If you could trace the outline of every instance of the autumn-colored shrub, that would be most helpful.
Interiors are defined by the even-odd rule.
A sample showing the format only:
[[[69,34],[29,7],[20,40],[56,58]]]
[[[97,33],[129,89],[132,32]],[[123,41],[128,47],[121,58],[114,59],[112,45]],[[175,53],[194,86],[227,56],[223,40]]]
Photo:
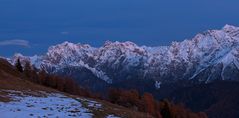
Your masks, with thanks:
[[[156,111],[155,112],[156,108],[155,110],[155,104],[156,100],[155,102],[153,95],[152,97],[152,94],[148,93],[144,93],[144,95],[142,97],[142,102],[143,100],[145,110],[144,111],[151,114],[155,115]]]
[[[68,77],[62,77],[55,75],[49,74],[43,69],[42,68],[39,72],[38,70],[31,66],[30,62],[28,62],[26,61],[24,66],[23,73],[23,74],[27,81],[28,80],[32,82],[56,89],[60,91],[72,94],[79,95],[86,97],[96,97],[87,90],[82,88],[72,79]],[[18,65],[17,63],[18,66],[20,64],[20,60]]]

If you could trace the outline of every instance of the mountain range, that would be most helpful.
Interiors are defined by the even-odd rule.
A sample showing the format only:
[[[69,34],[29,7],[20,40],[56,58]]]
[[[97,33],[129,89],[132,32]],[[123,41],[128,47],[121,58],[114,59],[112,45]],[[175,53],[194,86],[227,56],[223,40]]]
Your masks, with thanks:
[[[49,47],[48,51],[44,55],[36,56],[24,56],[20,54],[15,54],[9,61],[13,64],[19,57],[22,61],[26,60],[30,61],[36,68],[43,68],[50,73],[58,73],[75,77],[73,78],[84,80],[91,78],[102,80],[108,84],[116,83],[124,80],[137,79],[153,80],[156,88],[157,88],[166,83],[176,82],[180,80],[186,80],[199,83],[209,83],[215,80],[238,80],[239,72],[239,28],[234,26],[226,25],[220,30],[210,30],[197,34],[194,38],[180,42],[174,42],[169,46],[150,47],[144,46],[139,46],[132,42],[112,42],[108,41],[102,46],[98,48],[85,44],[76,44],[68,42]]]
[[[239,109],[237,91],[238,93],[239,79],[239,27],[229,25],[225,25],[221,30],[210,30],[197,34],[194,38],[185,40],[181,42],[174,42],[169,46],[160,46],[156,47],[140,46],[130,41],[124,42],[117,42],[106,41],[104,45],[100,47],[93,47],[87,44],[76,44],[68,42],[49,47],[48,51],[44,55],[26,56],[19,53],[14,55],[12,58],[6,58],[13,65],[19,58],[23,65],[28,61],[37,69],[43,69],[49,73],[64,76],[68,76],[76,80],[82,87],[90,89],[92,91],[101,93],[103,95],[107,93],[106,91],[110,88],[136,89],[141,93],[148,92],[153,94],[158,99],[162,99],[167,98],[177,103],[182,103],[191,109],[195,112],[202,111],[206,112],[210,118],[223,118],[229,116],[229,118],[239,117],[238,111]],[[225,111],[225,106],[229,110]]]

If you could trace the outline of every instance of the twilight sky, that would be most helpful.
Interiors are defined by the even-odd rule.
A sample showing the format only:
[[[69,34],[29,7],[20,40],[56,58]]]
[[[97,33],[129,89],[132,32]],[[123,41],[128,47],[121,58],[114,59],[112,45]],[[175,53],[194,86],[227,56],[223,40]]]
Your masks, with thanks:
[[[76,43],[87,43],[93,46],[101,46],[106,40],[117,41],[132,41],[139,45],[155,46],[164,45],[168,45],[173,41],[181,41],[187,38],[191,38],[198,33],[210,29],[221,29],[225,24],[229,24],[239,26],[239,0],[0,0],[0,56],[11,56],[16,52],[20,52],[26,55],[41,54],[45,52],[49,46],[68,41]]]

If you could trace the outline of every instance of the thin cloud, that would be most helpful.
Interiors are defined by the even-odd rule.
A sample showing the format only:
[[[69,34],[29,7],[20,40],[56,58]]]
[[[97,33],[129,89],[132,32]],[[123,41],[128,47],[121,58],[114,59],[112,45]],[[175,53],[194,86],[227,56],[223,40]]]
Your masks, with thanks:
[[[17,39],[13,39],[15,40],[10,40],[0,41],[0,46],[19,46],[26,47],[30,47],[29,41],[25,40]]]
[[[68,35],[70,33],[66,31],[65,31],[60,33],[63,35]]]

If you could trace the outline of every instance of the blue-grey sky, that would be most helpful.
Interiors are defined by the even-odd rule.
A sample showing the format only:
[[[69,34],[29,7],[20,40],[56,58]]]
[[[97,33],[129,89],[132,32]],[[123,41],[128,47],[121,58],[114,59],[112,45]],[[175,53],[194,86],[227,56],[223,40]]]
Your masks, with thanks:
[[[106,40],[119,41],[132,41],[139,45],[155,46],[164,45],[168,45],[173,41],[181,41],[187,38],[192,38],[196,33],[204,31],[208,29],[221,29],[225,24],[229,24],[239,26],[239,0],[0,0],[0,55],[4,56],[8,56],[12,55],[16,52],[20,52],[26,55],[41,54],[45,52],[49,46],[68,41],[76,43],[87,43],[93,46],[101,46]]]

